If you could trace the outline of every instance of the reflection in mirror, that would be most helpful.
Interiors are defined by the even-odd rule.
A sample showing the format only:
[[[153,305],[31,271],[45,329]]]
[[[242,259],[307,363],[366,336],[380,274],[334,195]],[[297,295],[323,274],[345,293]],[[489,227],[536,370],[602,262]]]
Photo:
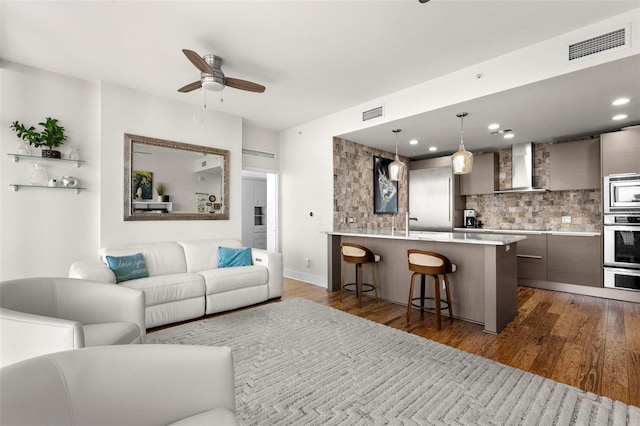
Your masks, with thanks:
[[[124,207],[124,220],[228,220],[229,196],[228,192],[229,172],[229,151],[220,149],[182,143],[133,135],[125,134]]]

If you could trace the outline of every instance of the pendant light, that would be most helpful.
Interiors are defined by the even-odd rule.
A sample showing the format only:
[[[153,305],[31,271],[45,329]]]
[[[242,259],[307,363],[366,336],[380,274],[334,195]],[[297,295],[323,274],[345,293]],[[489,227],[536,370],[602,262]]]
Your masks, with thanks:
[[[395,158],[393,162],[388,165],[388,171],[390,180],[397,181],[404,180],[405,171],[406,167],[404,163],[399,160],[398,153],[398,133],[401,132],[401,129],[395,129],[391,132],[395,133],[396,139],[395,154]]]
[[[464,174],[468,174],[472,172],[473,158],[473,154],[465,149],[463,139],[463,120],[469,113],[463,112],[455,115],[461,119],[460,144],[458,151],[452,155],[452,161],[453,173],[459,175]]]

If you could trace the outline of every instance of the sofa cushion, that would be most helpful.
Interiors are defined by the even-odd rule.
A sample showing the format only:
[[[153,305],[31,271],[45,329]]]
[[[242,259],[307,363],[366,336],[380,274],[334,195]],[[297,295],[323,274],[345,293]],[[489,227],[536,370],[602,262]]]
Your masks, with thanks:
[[[144,257],[148,273],[150,277],[187,272],[184,250],[180,244],[170,242],[166,243],[156,243],[136,244],[105,248],[100,250],[100,256],[106,264],[106,256],[126,256],[141,253]]]
[[[144,291],[145,295],[145,305],[150,306],[187,299],[204,296],[205,292],[204,278],[199,274],[185,273],[167,275],[144,278],[130,281],[125,281],[121,285],[131,288]]]
[[[206,240],[179,242],[183,249],[186,261],[187,272],[198,272],[218,267],[218,247],[221,246],[235,248],[239,248],[243,245],[237,240],[222,240]]]
[[[252,265],[252,255],[251,248],[247,247],[239,248],[232,248],[219,246],[218,249],[218,267],[220,268],[244,266],[248,266]]]
[[[141,253],[135,253],[137,254],[126,256],[106,256],[107,263],[110,269],[113,271],[116,278],[116,283],[129,280],[148,277],[148,273],[144,257]]]
[[[95,346],[105,346],[123,344],[141,343],[140,338],[140,331],[136,324],[127,322],[113,322],[111,323],[104,323],[83,325],[83,329],[86,347]]]
[[[200,272],[204,278],[206,286],[206,294],[213,294],[248,287],[263,285],[268,282],[268,270],[265,266],[259,265],[246,266],[227,268],[218,268]]]

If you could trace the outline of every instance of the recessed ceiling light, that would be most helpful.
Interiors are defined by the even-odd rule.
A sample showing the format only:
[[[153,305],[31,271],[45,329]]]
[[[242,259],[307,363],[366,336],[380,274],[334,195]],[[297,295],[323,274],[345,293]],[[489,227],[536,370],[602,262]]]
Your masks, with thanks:
[[[630,102],[630,99],[628,98],[617,98],[619,99],[615,99],[612,103],[613,106],[618,106],[626,104]]]
[[[514,137],[516,135],[513,133],[507,133],[503,135],[505,139],[510,139]]]
[[[437,151],[438,148],[434,146],[430,146],[428,150],[431,152],[433,152]]]
[[[419,143],[419,141],[415,139],[413,139],[409,141],[410,146],[411,145],[415,145]]]
[[[495,130],[499,128],[500,128],[500,124],[494,123],[493,123],[488,126],[489,131],[490,130]]]
[[[612,117],[613,120],[622,120],[627,118],[629,116],[625,114],[620,114]]]

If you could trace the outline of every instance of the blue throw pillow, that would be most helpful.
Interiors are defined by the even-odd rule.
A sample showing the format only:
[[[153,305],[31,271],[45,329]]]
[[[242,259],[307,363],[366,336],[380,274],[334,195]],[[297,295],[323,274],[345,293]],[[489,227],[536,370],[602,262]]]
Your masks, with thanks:
[[[218,267],[221,268],[239,266],[247,266],[252,265],[251,248],[246,247],[240,248],[236,248],[218,247]]]
[[[148,272],[146,268],[146,263],[142,254],[140,252],[133,255],[117,257],[113,256],[105,256],[109,267],[114,273],[116,277],[116,282],[118,283],[129,280],[148,277]]]

